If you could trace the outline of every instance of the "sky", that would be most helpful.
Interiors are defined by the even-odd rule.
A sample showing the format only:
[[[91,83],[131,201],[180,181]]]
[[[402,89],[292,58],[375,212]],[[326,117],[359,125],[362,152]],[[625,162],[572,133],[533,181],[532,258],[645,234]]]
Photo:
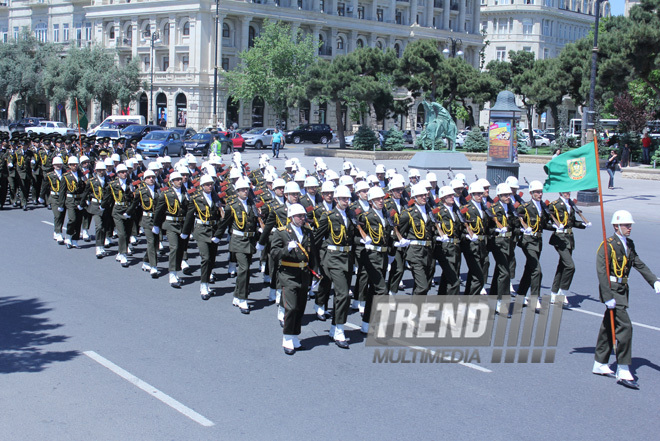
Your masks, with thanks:
[[[610,0],[610,3],[612,15],[623,15],[624,11],[624,8],[625,0]]]

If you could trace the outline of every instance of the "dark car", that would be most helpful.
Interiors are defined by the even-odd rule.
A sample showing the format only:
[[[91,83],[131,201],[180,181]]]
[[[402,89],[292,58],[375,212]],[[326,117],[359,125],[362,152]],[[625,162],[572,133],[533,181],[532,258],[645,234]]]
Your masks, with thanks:
[[[190,139],[197,133],[194,129],[190,128],[186,128],[178,127],[180,128],[174,128],[169,130],[179,133],[183,140],[185,141]]]
[[[213,134],[211,133],[197,133],[184,142],[185,151],[194,154],[200,154],[203,156],[208,156],[210,151],[210,147],[213,142],[213,137],[218,135],[218,139],[221,144],[221,153],[225,154],[232,150],[232,140],[228,139],[224,134],[220,133]]]
[[[412,134],[410,130],[406,130],[403,134],[403,137],[404,143],[411,144],[413,143],[413,139]],[[421,130],[416,130],[416,137],[417,137],[421,134]]]
[[[164,131],[153,131],[146,135],[137,145],[137,152],[145,156],[151,155],[160,156],[166,156],[170,155],[175,156],[182,156],[184,153],[184,146],[180,134],[172,131]]]
[[[127,142],[129,143],[134,140],[139,141],[145,136],[149,133],[153,131],[160,131],[165,130],[161,127],[156,125],[131,125],[122,130],[121,133],[122,137],[125,137]]]
[[[304,124],[291,131],[287,132],[285,136],[286,143],[291,143],[298,144],[304,141],[308,141],[314,143],[320,143],[325,144],[329,142],[333,139],[333,132],[329,125],[325,124]]]
[[[26,117],[28,118],[23,118],[11,124],[9,124],[8,129],[11,132],[15,131],[24,132],[26,127],[35,127],[40,126],[41,121],[45,118],[30,117]]]

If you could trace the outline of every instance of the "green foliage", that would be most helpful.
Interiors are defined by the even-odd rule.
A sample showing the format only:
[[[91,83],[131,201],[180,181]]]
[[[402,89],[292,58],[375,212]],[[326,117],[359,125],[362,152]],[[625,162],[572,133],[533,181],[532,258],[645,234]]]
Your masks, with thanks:
[[[470,152],[486,152],[488,149],[488,142],[482,134],[478,128],[474,127],[468,134],[465,141],[464,145],[464,149]]]
[[[254,46],[241,52],[239,56],[243,62],[235,71],[223,72],[230,95],[241,100],[251,100],[258,96],[273,107],[277,115],[283,117],[288,109],[305,96],[302,81],[308,70],[317,60],[318,47],[315,46],[312,35],[303,36],[302,30],[298,30],[292,39],[290,26],[282,22],[273,22],[266,20],[260,34],[254,41]]]
[[[527,142],[525,137],[521,131],[517,131],[516,133],[517,137],[517,148],[518,154],[528,154],[530,150],[529,144]]]
[[[446,139],[436,140],[434,145],[433,140],[430,136],[425,136],[426,132],[426,129],[423,129],[419,135],[417,135],[415,142],[415,147],[419,149],[430,150],[439,150],[448,148],[447,147]]]
[[[377,136],[374,131],[365,125],[361,125],[355,135],[353,141],[353,147],[358,150],[374,150],[374,146],[379,145],[379,141]]]
[[[394,151],[400,151],[404,149],[404,144],[403,133],[393,126],[388,132],[383,146],[383,150]]]

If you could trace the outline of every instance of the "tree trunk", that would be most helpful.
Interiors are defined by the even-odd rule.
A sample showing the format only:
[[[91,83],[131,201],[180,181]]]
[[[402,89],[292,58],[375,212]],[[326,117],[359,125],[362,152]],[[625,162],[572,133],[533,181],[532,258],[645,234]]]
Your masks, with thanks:
[[[413,147],[416,143],[416,128],[417,112],[414,100],[411,106],[410,105],[410,109],[408,112],[409,121],[409,125],[411,132]]]
[[[340,100],[335,101],[337,124],[337,134],[339,141],[340,149],[345,149],[346,147],[345,140],[344,135],[345,137],[345,129],[343,124],[342,105]]]
[[[378,123],[374,105],[371,101],[368,105],[369,109],[370,127],[371,129],[375,131],[379,128],[377,128],[377,123]]]
[[[535,143],[533,126],[532,117],[534,105],[526,105],[526,113],[528,124],[528,128],[530,144],[530,148],[534,148],[535,147]]]

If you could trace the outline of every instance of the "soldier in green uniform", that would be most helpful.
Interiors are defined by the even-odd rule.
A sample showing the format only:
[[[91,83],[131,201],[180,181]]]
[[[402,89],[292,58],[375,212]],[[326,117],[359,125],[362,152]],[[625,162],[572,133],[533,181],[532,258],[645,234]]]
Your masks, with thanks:
[[[13,181],[16,193],[14,206],[18,201],[18,190],[20,190],[21,195],[20,204],[24,211],[27,211],[27,205],[32,179],[32,170],[33,152],[27,148],[29,145],[29,141],[25,140],[15,151],[11,160],[8,164],[9,169],[14,169]]]
[[[53,170],[46,174],[40,193],[40,197],[39,202],[48,204],[52,207],[54,230],[53,238],[60,244],[64,244],[64,239],[61,235],[65,217],[64,201],[60,197],[60,191],[63,184],[62,181],[63,171],[62,173],[63,163],[62,158],[58,156],[52,160]]]
[[[250,267],[253,255],[256,251],[261,249],[262,245],[257,247],[258,214],[254,202],[248,197],[250,186],[249,180],[240,177],[235,184],[237,196],[233,203],[227,205],[216,237],[222,237],[227,230],[231,228],[231,234],[229,242],[229,252],[233,253],[236,257],[238,267],[233,301],[233,305],[238,306],[242,314],[249,314],[250,310],[247,301],[250,290]]]
[[[353,287],[353,299],[351,303],[351,309],[356,310],[363,314],[365,310],[368,280],[368,272],[364,270],[367,258],[364,243],[358,242],[354,249],[354,254],[356,258],[357,270],[355,283]],[[358,217],[370,210],[370,206],[368,196],[369,185],[364,180],[357,183],[355,188],[357,196],[357,200],[349,205],[349,209],[354,212]]]
[[[614,212],[611,223],[614,227],[614,234],[608,238],[606,244],[600,243],[597,254],[597,270],[599,285],[600,299],[607,307],[598,335],[595,351],[595,359],[592,372],[596,374],[610,376],[614,373],[608,366],[609,357],[613,347],[611,323],[611,314],[614,314],[615,337],[618,342],[616,355],[617,363],[616,377],[619,383],[627,387],[638,389],[639,385],[628,369],[632,361],[631,349],[632,337],[632,324],[627,311],[629,304],[629,290],[628,281],[630,270],[634,267],[654,289],[656,293],[660,294],[660,283],[655,275],[644,263],[636,253],[635,246],[630,236],[634,221],[631,214],[624,210]],[[605,252],[608,257],[609,269],[606,265]]]
[[[160,194],[160,190],[156,184],[156,176],[154,170],[147,170],[143,176],[144,180],[135,191],[135,196],[130,211],[132,213],[142,212],[141,223],[147,243],[147,248],[143,259],[142,270],[149,272],[151,277],[155,279],[158,277],[158,258],[157,253],[159,246],[160,239],[159,234],[153,234],[155,208]]]
[[[7,165],[7,160],[10,155],[9,150],[9,144],[6,138],[2,140],[2,146],[0,150],[0,210],[2,210],[6,200],[7,196],[9,181],[9,173]]]
[[[128,239],[132,223],[129,209],[134,199],[133,188],[127,177],[129,169],[123,164],[119,164],[116,168],[117,178],[108,184],[108,189],[105,193],[102,205],[106,210],[111,208],[114,223],[118,238],[118,254],[116,258],[124,268],[128,267],[127,255],[128,249]]]
[[[105,238],[112,233],[111,214],[111,210],[105,210],[102,205],[104,196],[107,189],[106,167],[103,161],[98,161],[95,166],[95,174],[87,182],[81,205],[86,208],[87,213],[91,216],[95,224],[95,234],[96,256],[98,260],[108,255],[104,248]]]
[[[324,258],[322,264],[325,277],[321,280],[316,305],[327,305],[330,291],[328,284],[332,283],[335,292],[332,324],[329,335],[335,342],[338,347],[348,349],[349,345],[344,332],[344,325],[347,319],[349,307],[349,289],[354,257],[351,252],[355,244],[356,226],[357,221],[354,214],[348,209],[351,193],[347,186],[339,186],[335,189],[334,198],[337,204],[332,211],[324,213],[319,220],[319,225],[315,234],[315,243],[323,250]]]
[[[468,266],[468,271],[465,292],[466,295],[476,295],[481,294],[486,281],[487,273],[484,271],[488,257],[487,237],[490,231],[489,226],[489,219],[482,204],[484,193],[484,187],[476,181],[469,186],[470,199],[467,204],[462,207],[461,210],[467,225],[461,245],[462,252]]]
[[[158,198],[154,215],[154,225],[152,229],[153,234],[160,235],[161,228],[165,230],[169,246],[169,257],[168,262],[169,278],[169,282],[172,287],[177,289],[181,287],[179,278],[177,272],[181,270],[181,264],[184,252],[187,246],[187,240],[180,237],[182,230],[185,217],[188,209],[189,199],[186,191],[182,190],[183,176],[178,172],[172,172],[169,178],[170,187],[163,189]]]
[[[67,162],[70,170],[63,174],[60,189],[59,198],[66,208],[68,221],[67,220],[66,236],[65,243],[68,249],[75,248],[79,248],[77,242],[80,238],[82,219],[81,211],[83,211],[82,202],[82,196],[85,190],[85,184],[82,173],[78,169],[79,161],[77,157],[70,155]]]
[[[444,186],[439,189],[438,194],[440,201],[439,205],[433,210],[438,228],[440,230],[436,240],[437,244],[434,253],[436,259],[440,265],[442,272],[438,290],[439,295],[460,295],[460,274],[461,258],[460,243],[463,231],[463,226],[459,209],[454,203],[454,190],[449,186]]]
[[[203,300],[208,300],[211,295],[209,287],[210,279],[216,259],[218,246],[221,236],[219,230],[221,215],[220,206],[221,202],[217,194],[213,191],[214,180],[210,175],[204,175],[200,181],[201,191],[196,191],[191,198],[191,204],[187,213],[181,237],[186,240],[192,232],[198,246],[201,259],[200,293]]]
[[[304,349],[298,338],[301,332],[301,324],[304,313],[308,291],[312,281],[312,272],[317,267],[318,261],[312,230],[306,224],[306,210],[299,204],[291,204],[286,211],[290,222],[274,231],[271,240],[271,252],[276,260],[280,263],[278,269],[278,278],[282,291],[282,304],[284,309],[283,326],[283,344],[284,352],[288,355],[293,355],[295,351]]]
[[[407,208],[408,200],[403,197],[404,187],[404,182],[402,178],[394,177],[389,182],[389,190],[385,200],[385,207],[393,220],[395,225],[399,224],[400,217],[403,211]],[[396,247],[393,258],[387,260],[390,260],[388,282],[388,291],[390,295],[396,295],[400,289],[404,288],[402,281],[405,270],[405,259],[406,247]],[[383,172],[383,180],[384,178],[384,170]]]
[[[575,246],[575,242],[573,230],[575,228],[583,229],[591,226],[590,222],[586,223],[576,218],[576,210],[570,198],[570,192],[559,192],[559,198],[549,204],[549,209],[559,223],[555,226],[555,230],[551,237],[549,242],[555,249],[559,255],[559,260],[551,290],[551,303],[554,303],[557,295],[564,295],[564,306],[569,304],[567,297],[575,271],[575,265],[572,256]]]

